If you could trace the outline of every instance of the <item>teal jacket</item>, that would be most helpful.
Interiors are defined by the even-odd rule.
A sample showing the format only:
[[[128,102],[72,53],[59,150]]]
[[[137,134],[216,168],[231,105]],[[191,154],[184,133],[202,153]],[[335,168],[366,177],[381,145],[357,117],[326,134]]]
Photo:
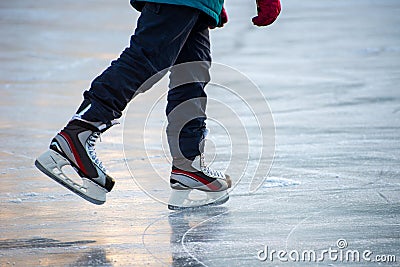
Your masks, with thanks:
[[[214,20],[215,24],[218,24],[219,20],[219,16],[221,12],[224,0],[132,0],[130,1],[133,7],[139,11],[141,11],[141,10],[143,6],[143,2],[148,2],[161,3],[179,5],[189,6],[198,9],[202,11],[208,15]]]

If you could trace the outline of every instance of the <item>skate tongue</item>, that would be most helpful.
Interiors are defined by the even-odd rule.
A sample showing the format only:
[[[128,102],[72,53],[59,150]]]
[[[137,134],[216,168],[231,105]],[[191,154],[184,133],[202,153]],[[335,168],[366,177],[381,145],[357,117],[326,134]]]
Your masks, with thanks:
[[[120,124],[120,122],[116,119],[113,120],[106,123],[100,122],[95,122],[89,121],[82,119],[80,115],[79,114],[75,114],[72,118],[71,121],[74,120],[79,120],[89,124],[97,128],[102,133],[111,127],[115,125]]]
[[[196,156],[191,165],[192,167],[198,171],[202,171],[201,164],[201,156]]]
[[[107,131],[106,130],[115,125],[120,124],[120,122],[116,119],[113,120],[109,122],[105,123],[100,122],[100,125],[95,127],[97,127],[101,132]]]

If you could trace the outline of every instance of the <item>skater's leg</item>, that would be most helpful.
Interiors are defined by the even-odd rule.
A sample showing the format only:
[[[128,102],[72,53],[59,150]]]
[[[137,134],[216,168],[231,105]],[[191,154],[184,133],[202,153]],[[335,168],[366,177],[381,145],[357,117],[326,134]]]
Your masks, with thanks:
[[[125,49],[117,60],[113,61],[110,67],[106,70],[92,82],[90,90],[84,92],[85,101],[79,110],[80,111],[86,108],[88,103],[91,104],[90,108],[84,112],[82,118],[89,121],[101,121],[105,123],[121,116],[121,113],[143,83],[152,76],[162,70],[171,66],[175,62],[178,55],[187,38],[198,19],[200,11],[189,7],[163,4],[147,3],[146,4],[138,21],[134,35],[131,37],[130,46]]]
[[[199,146],[205,130],[206,110],[206,102],[207,96],[204,89],[210,79],[209,70],[211,63],[209,32],[208,26],[205,20],[200,18],[194,27],[180,53],[170,74],[170,89],[168,93],[168,102],[166,110],[169,124],[167,130],[170,149],[174,161],[183,157],[187,159],[192,160],[201,153]],[[193,62],[189,64],[183,64],[181,63]]]
[[[138,22],[137,29],[131,39],[130,47],[126,48],[118,59],[112,62],[111,66],[93,81],[91,88],[84,94],[85,99],[79,108],[77,114],[59,134],[51,142],[50,149],[39,157],[35,163],[40,170],[64,186],[86,199],[96,204],[101,204],[105,202],[105,195],[113,188],[114,180],[106,174],[106,170],[96,154],[95,147],[96,140],[100,138],[100,133],[106,130],[115,123],[114,119],[120,117],[122,111],[143,83],[156,73],[171,66],[176,60],[181,49],[198,19],[200,11],[188,7],[159,4],[146,3]],[[65,165],[71,165],[82,178],[83,184],[77,183],[68,177],[62,170]]]
[[[224,204],[229,198],[227,190],[231,185],[230,177],[219,171],[213,170],[205,166],[203,158],[203,147],[201,143],[204,137],[206,113],[206,102],[207,96],[204,89],[210,79],[209,70],[211,63],[209,33],[207,24],[199,20],[193,29],[181,51],[171,71],[170,80],[170,87],[166,112],[168,116],[167,136],[173,161],[170,183],[172,190],[169,202],[169,209],[181,209]],[[207,196],[202,199],[191,200],[190,193],[193,189],[204,191]],[[181,63],[193,62],[188,64]]]

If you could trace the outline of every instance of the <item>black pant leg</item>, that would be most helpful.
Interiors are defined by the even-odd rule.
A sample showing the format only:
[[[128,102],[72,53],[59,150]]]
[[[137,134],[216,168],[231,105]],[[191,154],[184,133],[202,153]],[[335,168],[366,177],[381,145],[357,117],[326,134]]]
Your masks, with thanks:
[[[84,93],[85,101],[89,100],[92,106],[83,114],[82,118],[91,121],[100,121],[107,122],[120,117],[127,104],[134,96],[140,86],[149,78],[164,69],[172,66],[190,33],[198,20],[200,11],[189,7],[173,5],[163,4],[146,3],[138,20],[137,27],[133,36],[131,37],[130,46],[124,50],[118,59],[112,62],[110,66],[99,76],[93,81],[89,90]]]
[[[168,121],[167,133],[171,154],[173,158],[178,158],[183,157],[190,160],[201,153],[202,148],[199,145],[203,137],[205,128],[207,96],[204,89],[210,78],[209,70],[211,63],[210,45],[208,24],[206,20],[200,17],[182,48],[171,72],[170,77],[170,89],[168,93],[168,102],[166,110]],[[196,62],[188,64],[181,63]]]

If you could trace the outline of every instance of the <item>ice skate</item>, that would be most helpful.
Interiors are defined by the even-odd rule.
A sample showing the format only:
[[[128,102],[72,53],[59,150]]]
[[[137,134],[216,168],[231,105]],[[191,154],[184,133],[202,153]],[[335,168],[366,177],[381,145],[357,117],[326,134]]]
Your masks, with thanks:
[[[107,125],[100,123],[93,123],[78,119],[72,119],[63,130],[54,137],[50,145],[50,149],[37,158],[35,164],[38,169],[62,185],[88,201],[98,205],[103,204],[106,200],[106,193],[110,192],[114,185],[114,179],[106,174],[106,170],[102,163],[97,157],[95,149],[95,143],[100,136],[99,135],[117,122],[113,122]],[[63,166],[72,166],[82,179],[82,184],[78,183],[68,176],[63,171]]]
[[[204,160],[204,156],[200,155],[195,158],[190,167],[190,171],[188,168],[181,169],[174,166],[172,168],[170,179],[170,185],[172,189],[168,207],[171,210],[179,210],[191,208],[196,208],[208,206],[215,206],[220,205],[228,201],[229,197],[227,189],[231,187],[231,181],[229,176],[220,171],[213,170],[205,165]],[[204,192],[204,198],[191,198],[191,192],[198,191]]]

